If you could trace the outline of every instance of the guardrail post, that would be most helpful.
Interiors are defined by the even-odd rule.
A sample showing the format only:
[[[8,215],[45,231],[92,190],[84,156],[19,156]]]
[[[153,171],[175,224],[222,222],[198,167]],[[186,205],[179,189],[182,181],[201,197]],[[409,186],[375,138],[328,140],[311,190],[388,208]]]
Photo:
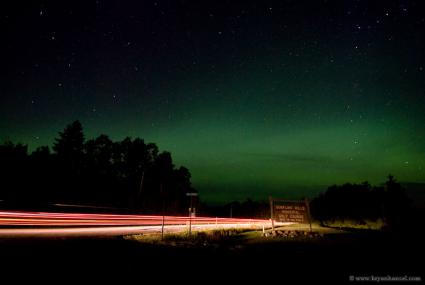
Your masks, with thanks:
[[[190,212],[189,221],[189,236],[191,236],[191,227],[192,219],[191,214]]]
[[[161,236],[162,241],[164,237],[164,227],[165,217],[163,214],[162,219],[162,223]]]

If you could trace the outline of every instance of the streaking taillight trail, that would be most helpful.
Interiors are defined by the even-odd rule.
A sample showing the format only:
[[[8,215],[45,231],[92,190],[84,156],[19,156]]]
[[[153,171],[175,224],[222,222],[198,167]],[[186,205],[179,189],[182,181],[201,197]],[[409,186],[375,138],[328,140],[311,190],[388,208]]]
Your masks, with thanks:
[[[153,215],[130,215],[108,214],[95,214],[73,213],[61,213],[39,212],[4,211],[0,211],[0,225],[13,225],[60,226],[99,225],[99,226],[118,225],[128,226],[139,225],[162,225],[162,223],[169,225],[174,225],[185,224],[190,221],[193,224],[227,224],[231,223],[236,224],[263,224],[269,220],[257,219],[224,218],[208,217],[169,216]]]
[[[97,214],[75,213],[35,212],[13,211],[0,211],[0,237],[29,236],[69,236],[92,235],[119,235],[161,231],[164,224],[166,232],[184,230],[190,223],[192,230],[202,230],[218,228],[245,227],[270,227],[270,220],[260,219],[236,218],[200,217],[176,216],[148,215]]]

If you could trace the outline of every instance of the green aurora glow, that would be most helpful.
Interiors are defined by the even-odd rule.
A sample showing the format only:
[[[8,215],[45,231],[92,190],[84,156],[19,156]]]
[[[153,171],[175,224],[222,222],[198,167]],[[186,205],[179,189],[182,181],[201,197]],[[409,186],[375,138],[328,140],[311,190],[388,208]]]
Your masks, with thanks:
[[[106,133],[114,140],[120,140],[127,136],[143,138],[172,153],[175,164],[187,166],[192,174],[192,181],[204,200],[216,202],[250,198],[266,200],[269,195],[292,197],[315,194],[332,184],[368,181],[375,184],[383,182],[390,172],[400,181],[425,182],[425,121],[424,38],[420,31],[424,24],[412,16],[398,22],[404,28],[420,22],[408,36],[402,28],[394,29],[395,23],[383,28],[376,24],[368,35],[350,31],[356,23],[370,21],[359,17],[352,20],[337,16],[335,21],[340,21],[342,28],[326,22],[319,29],[309,24],[298,24],[294,16],[286,24],[289,32],[279,32],[269,27],[282,26],[285,18],[268,22],[266,15],[256,15],[262,25],[253,27],[250,21],[240,23],[240,38],[232,38],[231,29],[219,25],[213,36],[204,39],[203,30],[193,32],[193,37],[173,51],[144,52],[146,45],[130,35],[118,49],[110,49],[99,43],[93,51],[97,61],[89,61],[90,52],[79,61],[75,58],[76,71],[53,72],[46,67],[37,69],[21,64],[23,85],[16,79],[4,88],[4,94],[10,94],[2,103],[0,138],[29,144],[31,150],[40,145],[52,145],[57,132],[77,118],[83,123],[87,139]],[[171,43],[165,37],[158,40],[177,48],[178,39]],[[374,11],[370,17],[384,13]]]

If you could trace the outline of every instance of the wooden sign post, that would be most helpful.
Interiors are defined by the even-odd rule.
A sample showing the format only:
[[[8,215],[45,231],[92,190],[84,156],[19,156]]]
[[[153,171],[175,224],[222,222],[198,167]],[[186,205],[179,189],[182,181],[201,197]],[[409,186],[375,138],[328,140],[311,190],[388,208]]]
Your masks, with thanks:
[[[304,199],[307,211],[307,215],[308,219],[310,232],[312,232],[312,224],[310,211],[309,200],[306,198]]]
[[[198,196],[198,193],[194,192],[185,193],[187,194],[185,195],[190,197],[190,201],[189,216],[189,236],[191,235],[192,219],[193,213],[194,215],[193,202],[193,197]]]
[[[274,209],[273,203],[273,199],[270,195],[269,199],[270,203],[271,214],[271,218],[272,232],[274,232],[274,212],[273,207]]]

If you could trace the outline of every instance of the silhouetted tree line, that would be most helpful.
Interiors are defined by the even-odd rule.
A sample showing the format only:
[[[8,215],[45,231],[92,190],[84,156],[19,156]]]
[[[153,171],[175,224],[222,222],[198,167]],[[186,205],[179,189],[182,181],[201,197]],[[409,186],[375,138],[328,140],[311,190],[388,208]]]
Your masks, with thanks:
[[[367,181],[360,184],[352,184],[348,183],[340,186],[334,185],[329,187],[326,192],[313,199],[310,204],[311,213],[314,218],[322,223],[349,220],[358,222],[360,224],[365,224],[367,220],[374,221],[381,219],[384,221],[385,225],[391,228],[399,228],[404,224],[408,223],[411,212],[410,202],[405,191],[392,175],[389,175],[387,180],[383,186],[376,186],[372,187]]]
[[[270,207],[269,202],[258,201],[254,201],[249,198],[242,202],[235,201],[222,205],[217,205],[215,206],[202,203],[201,206],[201,210],[203,215],[222,217],[247,218],[270,219]]]
[[[0,146],[0,199],[5,205],[24,207],[38,207],[55,203],[76,204],[86,204],[130,209],[137,212],[179,214],[187,213],[188,203],[186,192],[196,192],[191,185],[189,169],[182,167],[176,168],[172,161],[171,152],[159,152],[157,145],[153,143],[145,143],[143,139],[138,138],[132,139],[128,137],[121,141],[115,143],[106,135],[101,135],[95,139],[85,140],[82,126],[79,121],[75,121],[64,129],[55,140],[52,151],[46,146],[41,146],[30,154],[26,145],[7,142]]]

